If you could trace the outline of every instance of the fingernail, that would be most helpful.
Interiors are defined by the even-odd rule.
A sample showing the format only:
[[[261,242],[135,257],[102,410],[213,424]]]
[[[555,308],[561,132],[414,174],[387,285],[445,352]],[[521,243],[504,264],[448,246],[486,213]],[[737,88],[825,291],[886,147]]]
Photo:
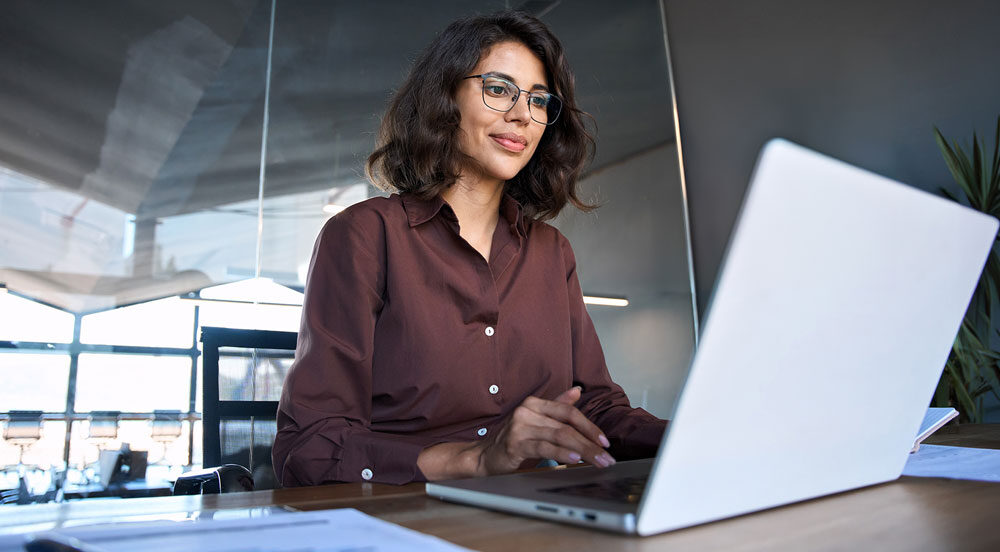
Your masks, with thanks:
[[[568,456],[572,462],[576,463],[577,462],[581,459],[581,455],[577,453],[573,452],[571,452]]]
[[[616,464],[616,460],[609,454],[605,453],[603,455],[606,459],[608,463],[608,467],[609,466]]]
[[[599,434],[599,441],[602,445],[602,446],[606,448],[610,446],[610,442],[608,440],[605,435],[601,434],[600,436]]]
[[[607,458],[607,455],[602,453],[603,454],[596,455],[594,458],[595,463],[601,467],[607,467],[609,466]]]

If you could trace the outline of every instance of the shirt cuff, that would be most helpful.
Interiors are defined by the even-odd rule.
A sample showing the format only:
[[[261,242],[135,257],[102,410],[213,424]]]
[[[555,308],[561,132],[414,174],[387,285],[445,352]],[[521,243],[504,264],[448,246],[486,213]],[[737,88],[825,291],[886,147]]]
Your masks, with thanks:
[[[448,440],[434,437],[390,434],[369,431],[353,433],[346,436],[340,459],[335,468],[338,481],[366,481],[399,485],[416,481],[426,481],[426,477],[417,466],[418,456],[424,449]]]

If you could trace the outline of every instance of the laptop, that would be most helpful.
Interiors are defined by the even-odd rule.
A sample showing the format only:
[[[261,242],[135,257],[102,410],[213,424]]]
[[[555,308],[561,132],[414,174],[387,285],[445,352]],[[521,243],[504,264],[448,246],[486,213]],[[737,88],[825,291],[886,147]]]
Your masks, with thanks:
[[[629,534],[650,535],[893,480],[901,474],[999,226],[997,219],[779,139],[773,139],[761,151],[711,299],[701,339],[672,418],[654,459],[621,462],[610,468],[581,467],[428,483],[427,494],[447,500]]]

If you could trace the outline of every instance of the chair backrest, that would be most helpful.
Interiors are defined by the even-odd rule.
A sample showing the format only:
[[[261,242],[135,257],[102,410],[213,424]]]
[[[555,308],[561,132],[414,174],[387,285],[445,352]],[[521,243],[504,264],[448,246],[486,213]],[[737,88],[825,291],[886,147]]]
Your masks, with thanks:
[[[158,441],[166,443],[181,437],[183,424],[182,419],[183,413],[179,410],[154,410],[150,428],[151,436],[154,441]]]
[[[43,411],[10,411],[8,414],[8,420],[3,433],[3,439],[17,445],[25,445],[40,440],[43,421]]]
[[[297,333],[289,332],[209,327],[202,327],[201,340],[203,347],[203,465],[207,467],[238,463],[248,468],[253,475],[257,490],[277,487],[271,463],[271,448],[276,432],[276,417],[278,402],[285,375],[294,357]]]
[[[88,433],[88,439],[100,441],[112,441],[118,438],[118,432],[121,415],[121,411],[92,411],[89,416]]]

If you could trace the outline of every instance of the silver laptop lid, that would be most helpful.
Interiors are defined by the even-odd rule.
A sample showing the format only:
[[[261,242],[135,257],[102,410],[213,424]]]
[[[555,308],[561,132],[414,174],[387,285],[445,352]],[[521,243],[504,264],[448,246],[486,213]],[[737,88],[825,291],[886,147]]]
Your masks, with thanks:
[[[651,534],[898,478],[900,474],[997,230],[996,219],[776,138],[762,151],[716,286],[696,356],[640,506],[638,533]]]

